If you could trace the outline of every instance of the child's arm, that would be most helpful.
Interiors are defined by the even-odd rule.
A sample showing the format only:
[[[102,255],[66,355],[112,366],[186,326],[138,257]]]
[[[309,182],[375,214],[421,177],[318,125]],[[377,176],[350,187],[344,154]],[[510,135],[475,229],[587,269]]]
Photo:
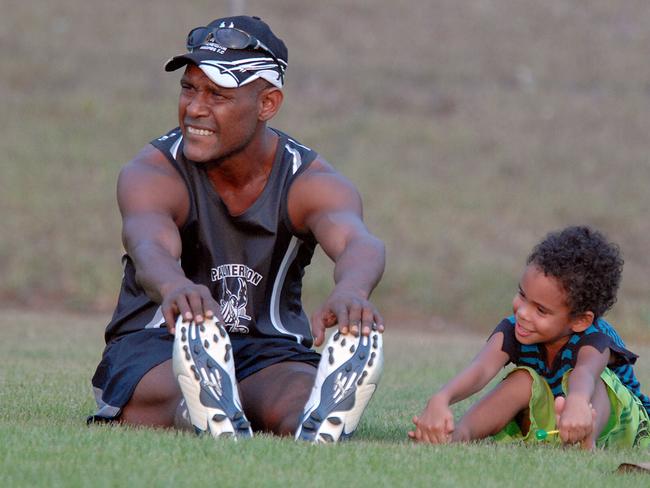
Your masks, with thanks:
[[[559,434],[564,443],[575,443],[580,442],[587,447],[599,433],[594,431],[595,418],[593,410],[596,405],[593,399],[600,376],[606,367],[610,358],[610,351],[607,347],[602,353],[592,346],[586,346],[579,349],[575,367],[569,376],[567,397],[559,414],[558,424]],[[602,415],[610,412],[595,412]],[[602,411],[607,406],[600,406]]]
[[[426,406],[420,415],[413,418],[413,422],[416,427],[414,431],[408,433],[409,437],[418,442],[426,442],[436,444],[449,442],[451,434],[454,430],[454,424],[453,415],[449,406],[466,398],[484,388],[487,384],[509,360],[508,354],[502,351],[503,333],[495,333],[487,342],[468,367],[443,386],[439,391],[430,398]]]

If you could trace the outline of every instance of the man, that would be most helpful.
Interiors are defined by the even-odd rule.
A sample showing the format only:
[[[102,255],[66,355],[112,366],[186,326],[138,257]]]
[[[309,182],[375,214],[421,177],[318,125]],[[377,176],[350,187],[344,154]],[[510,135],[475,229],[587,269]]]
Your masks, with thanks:
[[[90,420],[117,420],[125,424],[183,428],[192,425],[197,432],[209,431],[213,435],[251,436],[253,429],[317,442],[334,441],[353,432],[376,386],[382,368],[381,339],[384,320],[368,298],[384,271],[384,246],[363,224],[361,199],[355,187],[312,150],[266,124],[281,108],[288,50],[263,21],[255,17],[239,16],[219,19],[189,32],[186,52],[167,61],[167,72],[184,67],[179,102],[179,127],[150,143],[121,171],[118,182],[118,201],[123,220],[124,276],[118,304],[105,335],[107,346],[93,379],[99,410]],[[324,304],[313,314],[310,327],[301,305],[301,278],[318,243],[334,262],[334,288]],[[338,325],[338,332],[331,337],[322,359],[310,346],[323,344],[325,328]]]

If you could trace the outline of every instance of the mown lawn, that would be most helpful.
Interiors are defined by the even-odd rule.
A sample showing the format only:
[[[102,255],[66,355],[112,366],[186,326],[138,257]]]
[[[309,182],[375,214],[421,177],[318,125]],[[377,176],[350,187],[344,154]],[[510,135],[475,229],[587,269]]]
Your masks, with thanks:
[[[546,486],[646,486],[648,475],[613,473],[621,462],[650,461],[650,453],[628,450],[587,453],[577,450],[542,447],[499,446],[488,443],[437,447],[414,445],[405,438],[411,416],[420,410],[430,393],[468,360],[484,339],[480,336],[462,334],[448,330],[434,333],[394,327],[386,333],[386,364],[384,378],[353,440],[339,445],[313,446],[263,435],[246,442],[217,441],[169,431],[103,426],[87,428],[83,418],[94,410],[89,379],[101,353],[104,316],[50,315],[9,311],[0,318],[0,487],[58,486],[65,487],[90,486],[392,486]],[[641,356],[638,372],[643,383],[650,384],[650,347],[633,347]],[[464,402],[455,410],[459,415],[468,405]]]

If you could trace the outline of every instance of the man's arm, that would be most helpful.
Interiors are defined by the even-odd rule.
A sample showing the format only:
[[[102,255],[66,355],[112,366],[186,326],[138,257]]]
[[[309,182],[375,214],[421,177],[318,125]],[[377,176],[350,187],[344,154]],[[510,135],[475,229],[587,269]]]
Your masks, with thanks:
[[[315,345],[323,344],[325,328],[338,324],[340,332],[369,335],[374,322],[380,332],[384,330],[383,317],[368,298],[383,274],[385,263],[385,251],[383,243],[369,232],[363,221],[361,197],[351,182],[335,171],[324,160],[316,160],[293,184],[289,194],[289,216],[296,230],[303,232],[310,231],[326,253],[335,262],[334,275],[335,287],[325,302],[312,316],[312,327]]]
[[[204,317],[211,317],[218,309],[206,286],[193,284],[185,275],[179,262],[182,249],[179,228],[185,220],[189,211],[189,201],[186,189],[180,177],[162,154],[152,146],[147,146],[129,163],[121,170],[118,180],[117,197],[123,223],[122,234],[124,246],[135,265],[136,279],[150,298],[161,305],[163,315],[170,331],[174,332],[175,318],[180,313],[185,320],[202,321]]]

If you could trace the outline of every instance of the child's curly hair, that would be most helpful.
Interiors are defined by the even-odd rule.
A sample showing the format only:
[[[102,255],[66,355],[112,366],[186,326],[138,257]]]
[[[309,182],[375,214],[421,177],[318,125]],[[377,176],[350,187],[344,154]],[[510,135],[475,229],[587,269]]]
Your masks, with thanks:
[[[547,275],[557,279],[566,292],[568,304],[573,317],[588,311],[593,312],[596,319],[604,314],[615,304],[624,262],[617,244],[608,242],[603,234],[586,226],[571,226],[559,231],[549,233],[533,250],[527,260],[528,265],[533,264],[537,266]]]

